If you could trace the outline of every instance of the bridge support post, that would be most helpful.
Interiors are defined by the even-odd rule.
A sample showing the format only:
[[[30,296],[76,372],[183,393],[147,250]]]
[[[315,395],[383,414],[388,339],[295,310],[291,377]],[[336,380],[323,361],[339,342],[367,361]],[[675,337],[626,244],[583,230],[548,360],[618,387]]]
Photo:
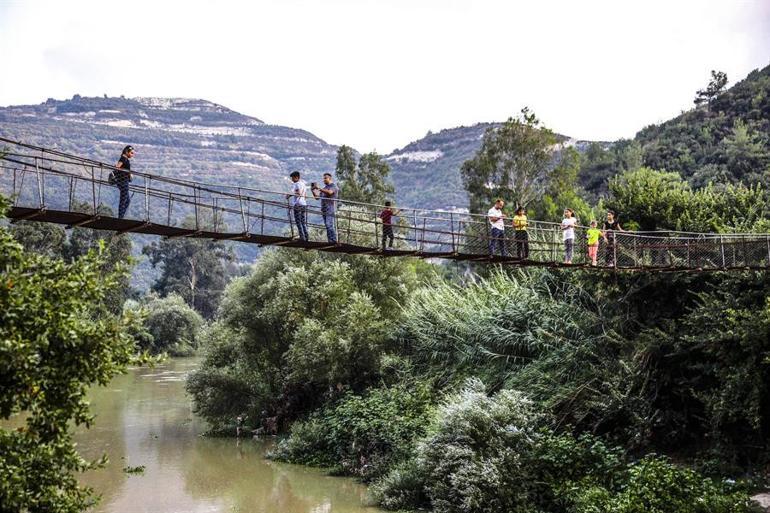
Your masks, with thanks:
[[[96,182],[94,174],[94,169],[95,168],[91,167],[91,173],[92,195],[92,212],[93,216],[97,216],[97,203],[96,186]]]
[[[287,215],[290,228],[290,236],[293,240],[294,236],[294,226],[292,222],[291,215],[290,199],[287,198],[286,203]],[[244,231],[246,231],[245,228]]]
[[[766,236],[766,243],[768,255],[768,259],[767,264],[769,268],[770,266],[770,236]]]
[[[264,235],[264,230],[265,210],[265,204],[263,200],[261,203],[260,229],[260,235]]]
[[[379,243],[378,236],[378,218],[376,210],[375,211],[373,215],[374,229],[374,248],[378,247]],[[383,227],[383,238],[384,236],[384,225]],[[383,250],[384,248],[384,242],[383,240]]]
[[[74,177],[70,177],[69,180],[69,187],[68,206],[68,210],[72,211],[73,207],[74,197]]]
[[[38,188],[39,206],[42,210],[45,206],[44,199],[44,195],[42,182],[42,178],[39,166],[39,162],[38,157],[35,157],[35,163],[37,182]]]
[[[426,228],[426,220],[424,217],[423,219],[422,234],[420,246],[420,251],[421,253],[424,249],[425,238]]]
[[[724,245],[723,236],[720,235],[720,247],[722,264],[722,268],[726,268],[726,263]]]
[[[195,226],[196,233],[199,229],[199,220],[198,197],[198,192],[197,187],[193,187],[194,206]]]
[[[151,178],[147,176],[144,177],[145,189],[145,221],[149,223],[150,222],[149,199],[149,187]]]

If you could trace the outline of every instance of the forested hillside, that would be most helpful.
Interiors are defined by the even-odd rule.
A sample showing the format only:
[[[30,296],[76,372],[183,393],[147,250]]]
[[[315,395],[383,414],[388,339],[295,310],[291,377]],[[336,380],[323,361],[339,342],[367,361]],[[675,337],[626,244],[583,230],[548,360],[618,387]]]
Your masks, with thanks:
[[[598,146],[590,149],[581,170],[581,182],[591,191],[597,193],[606,192],[608,178],[629,168],[629,163],[640,159],[643,164],[652,168],[678,173],[695,186],[704,186],[710,182],[718,184],[743,182],[747,184],[768,181],[770,166],[770,65],[760,70],[756,70],[728,89],[714,88],[709,97],[694,108],[664,123],[643,128],[632,140],[618,141],[607,149]]]

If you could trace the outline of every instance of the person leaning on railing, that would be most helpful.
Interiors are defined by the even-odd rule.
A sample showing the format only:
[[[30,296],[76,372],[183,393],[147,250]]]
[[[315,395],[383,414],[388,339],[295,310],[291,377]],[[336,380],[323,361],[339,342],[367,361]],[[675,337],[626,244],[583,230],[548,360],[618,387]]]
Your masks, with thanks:
[[[514,239],[516,243],[517,257],[520,259],[527,259],[529,256],[529,241],[527,227],[528,229],[528,221],[525,208],[520,206],[516,209],[516,214],[513,218],[512,224],[514,229]]]

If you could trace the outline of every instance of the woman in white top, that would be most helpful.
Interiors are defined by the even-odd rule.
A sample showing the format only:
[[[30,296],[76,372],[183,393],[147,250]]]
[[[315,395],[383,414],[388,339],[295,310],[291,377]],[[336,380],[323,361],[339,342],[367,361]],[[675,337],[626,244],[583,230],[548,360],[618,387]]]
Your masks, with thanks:
[[[563,238],[565,249],[565,256],[564,263],[571,265],[574,251],[575,229],[577,222],[572,209],[568,208],[564,210],[564,218],[561,223],[561,228],[563,232]]]

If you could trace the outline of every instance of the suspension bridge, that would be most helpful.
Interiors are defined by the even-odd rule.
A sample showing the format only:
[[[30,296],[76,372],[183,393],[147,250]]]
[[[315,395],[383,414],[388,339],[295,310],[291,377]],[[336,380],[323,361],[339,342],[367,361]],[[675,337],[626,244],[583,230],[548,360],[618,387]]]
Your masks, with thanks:
[[[337,244],[327,242],[320,204],[308,196],[307,220],[310,231],[309,241],[299,239],[286,191],[271,191],[254,188],[198,182],[132,170],[129,188],[133,200],[125,218],[117,218],[118,190],[108,181],[114,165],[0,137],[0,193],[11,198],[12,206],[7,215],[13,221],[29,220],[124,233],[152,234],[171,238],[180,237],[200,238],[341,253],[387,257],[409,256],[544,267],[590,267],[584,226],[577,226],[572,264],[563,264],[564,251],[561,224],[529,220],[528,251],[524,257],[509,221],[502,243],[504,250],[490,255],[491,229],[486,216],[460,211],[431,210],[397,207],[393,226],[394,246],[383,250],[382,237],[383,226],[378,216],[384,206],[338,199],[336,207]],[[641,232],[617,231],[600,240],[597,269],[659,271],[757,270],[770,268],[770,234],[732,233]]]

